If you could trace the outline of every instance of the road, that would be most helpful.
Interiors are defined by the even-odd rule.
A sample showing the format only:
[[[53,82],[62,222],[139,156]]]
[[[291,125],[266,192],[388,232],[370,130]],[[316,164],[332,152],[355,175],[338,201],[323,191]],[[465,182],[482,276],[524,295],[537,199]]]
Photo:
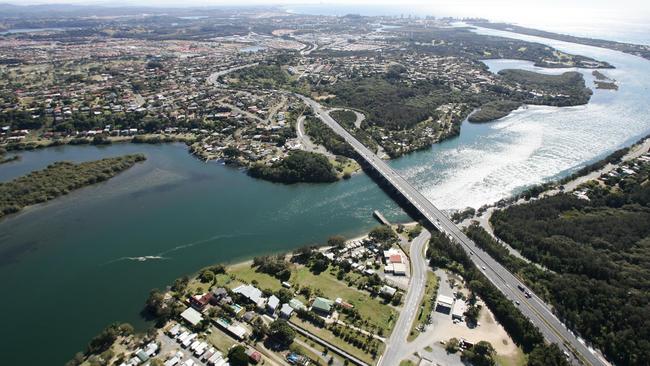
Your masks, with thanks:
[[[296,126],[296,130],[297,138],[306,150],[307,151],[320,153],[334,160],[335,156],[324,147],[313,142],[310,137],[306,133],[304,124],[305,120],[305,116],[300,116],[297,120]]]
[[[383,356],[378,364],[387,366],[398,365],[404,357],[403,349],[406,349],[407,338],[414,320],[418,313],[419,309],[425,290],[427,275],[427,265],[424,256],[425,247],[430,239],[431,235],[428,231],[424,230],[413,241],[410,248],[411,276],[409,287],[404,304],[403,308],[395,325],[392,333],[386,344],[386,348]]]
[[[210,84],[217,86],[223,86],[218,82],[218,78],[231,72],[258,65],[260,63],[250,63],[252,64],[247,64],[215,72],[209,75],[206,81],[209,85]]]
[[[599,355],[591,350],[567,329],[552,312],[550,307],[534,294],[527,299],[517,286],[525,286],[522,282],[487,254],[476,246],[444,213],[439,210],[407,181],[332,119],[318,102],[303,96],[298,96],[313,109],[314,113],[318,116],[335,132],[354,148],[357,153],[396,190],[425,218],[440,231],[462,247],[475,265],[482,270],[487,279],[510,300],[518,302],[520,311],[537,327],[549,342],[555,343],[570,354],[572,363],[577,365],[582,364],[593,366],[608,365],[606,361]]]

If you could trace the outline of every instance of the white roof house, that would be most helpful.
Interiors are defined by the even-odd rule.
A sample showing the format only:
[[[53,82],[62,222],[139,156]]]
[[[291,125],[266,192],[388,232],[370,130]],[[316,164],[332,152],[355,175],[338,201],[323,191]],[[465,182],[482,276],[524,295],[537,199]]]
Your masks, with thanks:
[[[463,320],[465,311],[467,310],[467,307],[464,301],[459,300],[454,303],[452,310],[452,319],[456,319]]]
[[[192,307],[188,307],[182,314],[181,312],[181,317],[194,326],[201,322],[203,319],[202,315],[196,310]]]
[[[280,301],[276,296],[272,295],[273,296],[269,297],[267,304],[267,306],[270,311],[275,312],[280,303]]]
[[[389,297],[393,297],[395,295],[396,291],[396,289],[392,287],[385,285],[381,288],[381,290],[380,291],[382,295]]]
[[[266,300],[262,295],[262,291],[254,286],[250,285],[241,285],[236,288],[232,291],[235,293],[241,294],[249,300],[254,303],[259,307],[263,307]]]
[[[285,303],[286,304],[283,304],[280,310],[280,316],[286,319],[287,319],[290,317],[294,310],[289,304]]]
[[[406,265],[403,263],[393,263],[393,274],[396,275],[406,275]]]
[[[443,295],[438,295],[436,301],[437,304],[436,307],[441,307],[447,310],[447,311],[451,310],[452,307],[454,303],[454,299],[451,297]]]

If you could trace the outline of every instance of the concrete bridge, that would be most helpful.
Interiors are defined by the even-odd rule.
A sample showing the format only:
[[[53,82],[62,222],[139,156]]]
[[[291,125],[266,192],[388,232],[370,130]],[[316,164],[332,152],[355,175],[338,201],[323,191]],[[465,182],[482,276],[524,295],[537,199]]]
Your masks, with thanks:
[[[567,329],[552,312],[550,307],[537,296],[531,292],[531,298],[526,297],[519,288],[525,288],[524,284],[504,267],[479,248],[443,213],[437,208],[408,182],[376,155],[336,122],[319,103],[309,98],[298,95],[314,112],[320,119],[351,146],[365,163],[370,168],[398,195],[404,199],[413,209],[439,231],[445,234],[453,241],[461,246],[476,266],[481,269],[490,282],[509,299],[518,305],[520,311],[525,316],[538,328],[549,342],[555,343],[568,354],[573,364],[594,366],[609,365],[597,352],[593,351]],[[386,350],[379,364],[389,366],[399,364],[400,346],[404,340],[393,340],[393,336],[400,332],[394,332],[387,344]],[[407,303],[401,314],[409,313],[415,309],[407,309]],[[422,253],[413,253],[413,255],[422,255]]]

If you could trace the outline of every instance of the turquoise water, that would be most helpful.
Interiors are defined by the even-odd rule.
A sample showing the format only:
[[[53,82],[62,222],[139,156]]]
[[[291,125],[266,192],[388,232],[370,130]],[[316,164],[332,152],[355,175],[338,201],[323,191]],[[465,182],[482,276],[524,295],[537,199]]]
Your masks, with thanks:
[[[216,262],[230,262],[265,253],[285,251],[307,244],[322,243],[330,234],[357,235],[376,225],[370,214],[377,208],[391,220],[407,220],[406,215],[364,173],[334,184],[284,186],[252,179],[239,170],[195,160],[182,144],[154,145],[118,144],[104,147],[70,146],[21,153],[21,161],[0,165],[0,180],[5,181],[60,160],[80,161],[137,152],[145,153],[149,160],[107,182],[80,190],[67,196],[0,221],[0,291],[4,296],[0,306],[3,328],[0,337],[0,353],[5,364],[61,364],[82,348],[90,338],[111,321],[128,321],[143,327],[139,312],[150,288],[166,286],[174,279]],[[506,197],[526,186],[564,175],[650,132],[649,62],[637,57],[591,47],[541,40],[558,48],[612,62],[618,69],[603,71],[620,83],[619,92],[597,90],[588,106],[566,108],[530,107],[493,123],[476,125],[464,123],[460,136],[390,163],[442,209],[476,207]],[[503,67],[534,68],[530,64],[505,60],[488,62],[493,71]],[[590,72],[585,73],[590,84]]]

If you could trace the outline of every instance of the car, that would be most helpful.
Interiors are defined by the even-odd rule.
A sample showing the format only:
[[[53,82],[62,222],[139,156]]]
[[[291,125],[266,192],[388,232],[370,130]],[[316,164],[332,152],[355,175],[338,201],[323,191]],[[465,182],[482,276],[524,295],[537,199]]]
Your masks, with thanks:
[[[485,266],[480,267],[483,268],[481,269],[485,271],[486,269],[486,267]]]
[[[515,303],[518,307],[520,304],[520,302],[516,300]]]

